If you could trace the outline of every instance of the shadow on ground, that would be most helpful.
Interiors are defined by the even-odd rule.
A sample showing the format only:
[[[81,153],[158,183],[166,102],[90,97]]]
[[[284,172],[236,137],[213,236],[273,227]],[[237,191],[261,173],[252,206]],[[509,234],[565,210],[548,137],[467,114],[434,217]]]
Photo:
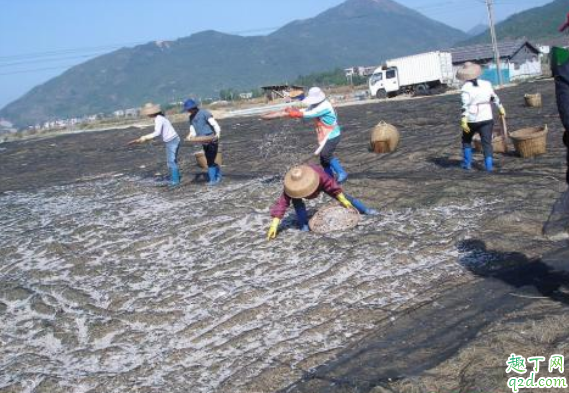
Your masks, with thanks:
[[[457,244],[460,254],[459,263],[481,279],[470,284],[448,291],[433,301],[400,316],[392,323],[381,325],[372,333],[328,364],[306,372],[303,379],[288,387],[283,392],[307,392],[333,393],[348,392],[392,391],[389,384],[420,375],[454,356],[473,341],[479,333],[492,323],[501,319],[507,314],[523,309],[538,299],[548,298],[565,306],[569,304],[569,248],[564,248],[539,260],[530,260],[523,254],[515,252],[507,253],[488,250],[484,242],[477,240],[465,240]]]

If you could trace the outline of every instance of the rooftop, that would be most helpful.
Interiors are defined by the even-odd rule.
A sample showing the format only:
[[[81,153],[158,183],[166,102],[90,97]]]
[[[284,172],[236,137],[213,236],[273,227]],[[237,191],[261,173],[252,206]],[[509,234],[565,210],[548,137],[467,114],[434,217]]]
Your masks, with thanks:
[[[463,63],[469,61],[489,60],[494,58],[492,44],[488,43],[489,44],[480,44],[462,47],[452,48],[449,50],[452,54],[453,63]],[[527,45],[537,53],[540,51],[531,43],[525,39],[519,39],[512,41],[503,41],[498,43],[498,48],[501,58],[511,58],[523,47]]]

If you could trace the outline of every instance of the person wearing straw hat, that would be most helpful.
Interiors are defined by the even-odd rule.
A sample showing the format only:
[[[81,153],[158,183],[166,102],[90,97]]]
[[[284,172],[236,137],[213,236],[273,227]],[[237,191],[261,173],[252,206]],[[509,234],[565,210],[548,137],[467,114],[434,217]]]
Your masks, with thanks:
[[[464,82],[461,91],[462,105],[463,111],[460,125],[463,131],[462,138],[464,159],[463,161],[463,169],[470,170],[472,166],[472,140],[475,133],[479,133],[482,141],[483,151],[485,159],[485,167],[488,172],[493,171],[493,153],[492,138],[494,123],[492,109],[492,103],[496,106],[501,116],[506,116],[506,112],[493,88],[491,83],[479,78],[482,73],[482,68],[478,64],[467,62],[457,71],[457,79]]]
[[[214,162],[218,153],[221,129],[218,123],[210,112],[204,109],[200,109],[196,101],[192,99],[189,99],[184,102],[183,111],[189,113],[189,117],[190,131],[185,141],[193,142],[199,138],[211,139],[202,144],[207,162],[208,169],[209,185],[216,185],[221,181],[222,177],[220,166]]]
[[[340,202],[344,207],[357,209],[361,214],[370,215],[375,215],[379,213],[375,210],[367,207],[360,201],[344,193],[341,187],[335,179],[327,174],[321,167],[313,164],[296,166],[289,170],[285,176],[283,193],[270,210],[271,217],[273,218],[267,236],[268,240],[272,240],[276,237],[279,225],[291,203],[293,204],[297,217],[298,224],[301,231],[309,231],[307,210],[303,199],[315,199],[323,192]]]
[[[178,153],[180,144],[180,140],[179,136],[170,122],[165,116],[160,106],[156,104],[148,103],[141,109],[141,114],[154,119],[154,132],[143,136],[131,142],[132,143],[143,143],[162,135],[163,142],[166,144],[167,163],[170,173],[170,187],[177,187],[180,183],[180,173],[178,163]]]
[[[326,97],[325,93],[318,87],[312,87],[302,102],[307,108],[302,110],[297,108],[291,107],[285,110],[290,118],[307,119],[313,119],[315,123],[315,128],[319,145],[320,162],[326,173],[332,177],[336,175],[337,182],[342,183],[347,180],[348,174],[343,168],[338,158],[334,157],[334,153],[341,139],[341,129],[338,123],[338,117],[332,105]]]

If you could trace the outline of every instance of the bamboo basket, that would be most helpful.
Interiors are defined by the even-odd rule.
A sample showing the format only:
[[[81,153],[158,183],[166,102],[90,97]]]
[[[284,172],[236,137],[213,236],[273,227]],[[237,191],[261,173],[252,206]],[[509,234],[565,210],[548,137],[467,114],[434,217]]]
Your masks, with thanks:
[[[535,94],[525,94],[524,97],[526,105],[526,106],[531,107],[542,107],[542,98],[541,94],[537,93]]]
[[[338,204],[334,203],[335,204],[330,204],[318,210],[310,220],[309,225],[312,232],[323,234],[349,230],[357,226],[361,217],[357,210],[353,209],[348,209]]]
[[[499,127],[495,127],[493,131],[492,141],[493,151],[495,153],[506,153],[502,135],[500,135],[500,131]],[[482,152],[483,148],[481,138],[479,134],[475,134],[472,139],[475,151]]]
[[[207,162],[204,151],[199,151],[195,153],[196,162],[199,167],[203,169],[208,169]],[[221,166],[222,164],[222,155],[221,151],[218,151],[215,161],[216,164]]]
[[[383,121],[379,122],[371,132],[370,139],[370,147],[373,152],[378,153],[390,153],[396,150],[400,139],[399,133],[396,127]]]
[[[531,127],[518,130],[511,133],[510,136],[513,142],[515,149],[520,156],[524,158],[532,157],[537,155],[546,153],[546,145],[548,129],[547,125],[540,127]]]

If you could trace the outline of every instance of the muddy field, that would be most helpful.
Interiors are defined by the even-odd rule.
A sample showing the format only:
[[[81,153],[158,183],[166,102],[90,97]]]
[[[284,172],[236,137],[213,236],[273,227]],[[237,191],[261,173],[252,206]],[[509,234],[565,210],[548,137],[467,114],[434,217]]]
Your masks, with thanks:
[[[339,108],[344,137],[337,152],[351,176],[344,189],[381,212],[379,216],[365,217],[355,230],[326,236],[298,232],[291,213],[276,241],[268,243],[265,237],[270,220],[268,209],[282,190],[281,179],[288,167],[307,158],[316,145],[311,125],[285,119],[268,123],[252,118],[221,120],[224,181],[219,187],[207,187],[193,156],[196,146],[184,145],[181,150],[183,185],[175,190],[155,186],[155,179],[165,174],[165,155],[162,143],[127,148],[126,142],[145,132],[133,130],[99,132],[0,145],[0,392],[261,392],[506,391],[505,362],[512,348],[543,349],[543,356],[566,349],[569,339],[556,331],[543,340],[530,336],[526,347],[504,334],[500,326],[526,323],[525,332],[542,332],[567,320],[565,289],[568,283],[562,262],[568,259],[565,242],[546,239],[541,233],[553,205],[564,190],[564,150],[551,80],[506,89],[499,92],[509,115],[510,129],[549,124],[548,153],[534,159],[522,159],[512,154],[495,156],[497,169],[491,176],[483,171],[480,154],[473,172],[460,169],[459,95],[384,102]],[[379,156],[368,151],[369,131],[380,119],[396,125],[401,133],[400,148],[393,154]],[[523,93],[543,93],[543,109],[524,108]],[[312,212],[329,201],[324,197],[308,204]],[[187,131],[182,123],[176,127],[184,137]]]

